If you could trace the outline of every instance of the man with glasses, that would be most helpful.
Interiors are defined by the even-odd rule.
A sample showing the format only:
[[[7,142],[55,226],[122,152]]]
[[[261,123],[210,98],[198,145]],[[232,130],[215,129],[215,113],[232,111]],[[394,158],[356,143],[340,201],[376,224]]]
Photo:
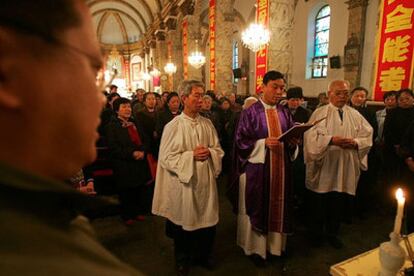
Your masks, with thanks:
[[[96,156],[95,143],[98,137],[97,129],[104,100],[101,90],[102,78],[98,73],[102,65],[102,58],[88,9],[84,2],[79,0],[15,0],[2,2],[0,8],[0,123],[3,129],[0,139],[0,219],[2,223],[0,229],[0,274],[5,275],[141,275],[113,256],[97,242],[88,219],[77,214],[101,202],[76,191],[62,181],[73,175],[83,166],[93,161]]]
[[[348,195],[355,196],[356,189],[361,170],[367,170],[367,155],[372,145],[373,129],[360,113],[347,105],[349,97],[349,82],[341,80],[335,80],[330,83],[328,89],[329,104],[315,110],[309,121],[312,122],[326,118],[304,134],[304,155],[307,168],[306,177],[306,185],[309,196],[309,224],[310,228],[309,236],[316,247],[326,239],[334,248],[343,248],[342,242],[338,237],[340,222],[343,216],[345,202]]]
[[[238,196],[233,197],[239,199],[238,206],[238,222],[237,243],[258,267],[266,265],[266,252],[280,257],[286,248],[286,234],[291,233],[292,198],[293,194],[290,172],[292,159],[296,156],[299,139],[292,139],[288,141],[279,141],[277,137],[294,125],[292,116],[287,107],[279,104],[285,90],[285,81],[282,73],[275,71],[270,71],[265,74],[261,88],[262,92],[261,99],[242,112],[235,134],[235,159],[237,163],[236,168],[232,175],[238,176],[233,183],[232,191],[238,192]]]

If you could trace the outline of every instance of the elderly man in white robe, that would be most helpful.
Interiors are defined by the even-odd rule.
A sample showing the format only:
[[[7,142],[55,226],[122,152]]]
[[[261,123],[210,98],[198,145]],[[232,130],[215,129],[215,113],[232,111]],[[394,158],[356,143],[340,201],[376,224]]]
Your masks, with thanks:
[[[189,271],[190,264],[197,264],[209,269],[214,268],[211,255],[215,234],[215,227],[219,220],[218,195],[216,184],[216,179],[221,172],[222,160],[224,153],[220,146],[216,131],[211,121],[199,115],[202,103],[202,99],[204,92],[204,84],[198,81],[184,81],[179,90],[184,106],[183,112],[166,125],[161,139],[152,211],[156,215],[167,217],[166,228],[167,236],[174,239],[175,258],[178,275],[186,275]]]
[[[304,136],[304,155],[307,168],[306,173],[306,186],[309,192],[309,209],[311,213],[309,217],[309,233],[311,241],[317,246],[321,244],[325,238],[331,246],[338,249],[343,247],[343,243],[338,237],[338,233],[346,199],[349,195],[354,196],[361,170],[368,170],[367,155],[372,145],[373,129],[359,112],[346,104],[349,98],[349,82],[341,80],[335,80],[330,83],[328,90],[329,104],[316,109],[310,118],[309,122],[327,118],[306,132]]]

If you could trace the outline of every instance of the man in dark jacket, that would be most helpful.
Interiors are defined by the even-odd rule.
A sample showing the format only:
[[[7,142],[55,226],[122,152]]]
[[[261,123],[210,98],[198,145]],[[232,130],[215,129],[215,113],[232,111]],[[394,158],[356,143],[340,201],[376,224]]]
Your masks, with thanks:
[[[45,0],[41,1],[23,0],[4,0],[0,7],[0,124],[3,129],[0,139],[0,253],[0,275],[142,275],[120,261],[99,244],[87,219],[79,215],[81,211],[98,204],[100,200],[81,193],[63,182],[96,157],[95,143],[98,136],[99,115],[104,105],[102,74],[98,73],[103,64],[100,50],[87,6],[82,0]],[[73,96],[74,81],[79,96]]]

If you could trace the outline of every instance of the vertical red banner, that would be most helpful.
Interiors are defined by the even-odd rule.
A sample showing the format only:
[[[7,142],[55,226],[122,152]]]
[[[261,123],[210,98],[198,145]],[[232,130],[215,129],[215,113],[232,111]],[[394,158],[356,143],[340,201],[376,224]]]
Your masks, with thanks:
[[[215,20],[216,6],[216,1],[214,0],[209,0],[209,37],[210,41],[209,45],[210,49],[210,89],[213,90],[215,89],[215,41],[216,33],[215,35],[216,24]]]
[[[256,74],[255,81],[256,93],[259,93],[261,89],[260,89],[264,76],[267,71],[268,54],[268,46],[266,46],[260,50],[256,54]],[[269,0],[257,0],[256,22],[265,26],[269,30]]]
[[[168,62],[172,62],[172,42],[170,39],[167,43],[167,50],[168,58]],[[171,92],[173,89],[173,78],[172,74],[168,74],[168,88]]]
[[[414,62],[413,54],[414,50],[414,1],[410,0],[384,0],[382,1],[377,50],[378,48],[374,82],[374,100],[378,101],[382,101],[383,94],[388,91],[397,90],[404,88],[409,88],[412,86]]]
[[[182,24],[182,34],[183,44],[182,42],[183,48],[183,76],[185,80],[188,79],[188,22],[185,18]]]
[[[127,89],[131,88],[131,84],[130,71],[130,67],[129,56],[128,58],[124,59],[124,63],[125,77],[125,81]]]

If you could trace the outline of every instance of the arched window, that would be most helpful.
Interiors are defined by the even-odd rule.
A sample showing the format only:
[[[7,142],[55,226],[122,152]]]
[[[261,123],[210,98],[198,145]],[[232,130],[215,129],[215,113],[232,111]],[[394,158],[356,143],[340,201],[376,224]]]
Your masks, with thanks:
[[[239,61],[238,63],[239,56],[239,52],[238,43],[237,41],[233,43],[232,60],[232,69],[236,69],[239,68]],[[238,82],[238,80],[236,77],[235,79],[233,74],[233,84]]]
[[[330,21],[330,9],[329,5],[325,5],[320,9],[315,18],[315,24],[314,45],[314,49],[312,61],[312,78],[324,78],[327,76],[328,60],[329,37]]]

